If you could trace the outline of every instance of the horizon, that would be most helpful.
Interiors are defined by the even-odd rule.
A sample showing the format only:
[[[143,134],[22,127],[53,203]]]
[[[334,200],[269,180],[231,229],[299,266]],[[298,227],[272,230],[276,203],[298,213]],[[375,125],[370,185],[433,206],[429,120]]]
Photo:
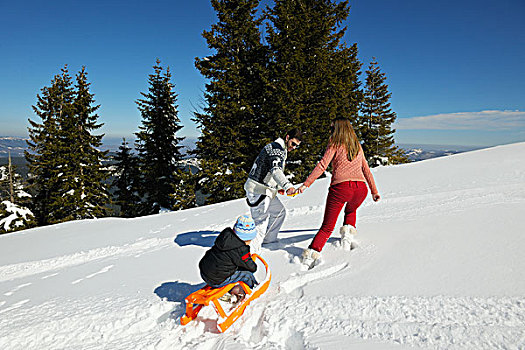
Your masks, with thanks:
[[[391,108],[397,115],[395,139],[398,144],[428,144],[477,146],[484,147],[525,141],[525,87],[522,83],[525,79],[525,3],[515,0],[499,3],[485,0],[481,1],[443,2],[439,5],[413,0],[394,4],[387,0],[368,1],[350,0],[350,15],[344,23],[348,28],[343,40],[349,45],[357,43],[362,64],[361,82],[372,58],[376,58],[389,86]],[[157,57],[164,68],[170,66],[178,107],[178,115],[183,128],[178,136],[197,138],[201,132],[192,120],[193,112],[202,110],[205,80],[194,66],[194,58],[212,54],[201,34],[218,21],[209,1],[177,2],[158,0],[145,4],[140,2],[96,1],[82,5],[61,0],[43,4],[33,0],[20,3],[5,2],[0,5],[5,20],[0,23],[3,54],[0,59],[0,95],[4,98],[0,108],[0,133],[27,138],[28,119],[38,120],[31,108],[36,102],[36,97],[66,63],[72,76],[85,65],[96,104],[101,106],[97,114],[104,125],[99,131],[109,137],[130,139],[141,123],[141,117],[135,102],[148,87],[147,80]],[[258,11],[273,1],[263,0]],[[61,18],[50,23],[48,18]],[[374,30],[370,30],[370,23],[375,23]]]
[[[395,145],[401,147],[416,147],[423,146],[446,147],[453,147],[476,148],[487,148],[506,145],[516,143],[525,142],[525,141],[519,141],[515,142],[504,143],[491,145],[479,145],[457,144],[444,144],[422,143],[402,143],[396,142]],[[120,145],[124,137],[106,137],[105,135],[102,141],[107,144],[110,143],[114,144],[118,141]],[[29,140],[29,136],[20,136],[4,135],[0,135],[0,140],[5,139]],[[181,142],[196,142],[198,139],[198,137],[181,136],[185,139]],[[135,137],[131,138],[126,137],[126,142],[130,143],[135,141]],[[109,140],[105,142],[104,140]]]

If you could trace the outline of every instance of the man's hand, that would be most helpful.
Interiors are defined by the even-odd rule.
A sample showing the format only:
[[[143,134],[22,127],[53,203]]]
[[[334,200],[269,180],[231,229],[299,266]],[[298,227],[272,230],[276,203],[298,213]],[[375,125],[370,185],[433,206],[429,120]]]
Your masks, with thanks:
[[[292,187],[290,188],[286,191],[287,196],[288,195],[293,195],[297,192],[296,191],[295,187]]]
[[[297,191],[297,192],[302,194],[307,188],[307,186],[303,185],[301,186],[300,186],[298,190]]]
[[[381,197],[379,194],[373,194],[372,197],[375,202],[379,201]]]

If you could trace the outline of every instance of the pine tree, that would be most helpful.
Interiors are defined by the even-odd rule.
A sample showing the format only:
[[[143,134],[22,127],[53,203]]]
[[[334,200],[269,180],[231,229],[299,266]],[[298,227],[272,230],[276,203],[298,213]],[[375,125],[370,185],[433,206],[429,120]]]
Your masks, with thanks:
[[[363,101],[357,129],[358,134],[361,140],[364,152],[368,159],[370,166],[393,164],[408,162],[408,158],[404,154],[404,152],[395,145],[394,137],[395,129],[392,129],[392,125],[395,121],[396,117],[396,113],[391,110],[389,101],[392,95],[388,91],[388,85],[385,83],[386,77],[385,73],[382,73],[375,57],[370,64],[366,73],[366,83]]]
[[[332,92],[336,102],[333,106],[335,116],[349,117],[354,125],[357,125],[357,116],[364,97],[359,78],[362,65],[357,56],[358,54],[357,43],[350,46],[343,44],[335,51],[333,58],[333,63],[332,65],[336,83],[334,85]]]
[[[179,182],[174,185],[172,196],[173,200],[173,210],[180,210],[195,207],[197,206],[196,199],[196,193],[195,191],[197,184],[198,177],[194,174],[193,175],[189,166],[187,167],[178,169],[178,176]]]
[[[154,74],[149,75],[149,85],[148,93],[141,93],[144,98],[136,101],[142,116],[142,125],[138,127],[141,131],[137,133],[136,148],[139,152],[140,170],[142,177],[142,184],[144,203],[142,210],[143,214],[157,213],[162,208],[171,208],[173,203],[171,194],[174,184],[178,182],[177,175],[178,164],[182,158],[180,142],[185,138],[175,136],[181,128],[176,102],[178,97],[173,90],[174,86],[171,82],[171,74],[168,66],[164,73],[164,68],[160,66],[160,60],[157,60],[154,69]]]
[[[357,58],[357,45],[348,47],[341,41],[346,29],[339,27],[349,14],[348,0],[338,3],[328,0],[277,0],[274,7],[266,10],[270,24],[268,31],[268,41],[271,54],[270,75],[272,79],[269,85],[268,114],[273,116],[275,125],[281,132],[294,126],[300,127],[304,131],[303,146],[290,155],[290,160],[300,160],[295,167],[292,163],[288,168],[295,174],[295,180],[302,181],[323,154],[327,143],[330,123],[333,118],[339,116],[351,117],[356,110],[361,96],[358,78],[360,64]]]
[[[24,153],[28,163],[29,173],[29,189],[33,196],[32,210],[39,226],[55,222],[61,219],[61,215],[52,210],[54,198],[58,197],[62,182],[64,159],[64,149],[63,141],[59,134],[61,130],[61,121],[74,115],[73,106],[74,94],[71,79],[68,72],[66,65],[60,74],[55,76],[52,81],[51,86],[42,88],[41,95],[37,95],[37,102],[33,109],[37,116],[41,119],[41,123],[36,122],[29,119],[30,127],[28,128],[29,134],[28,146],[29,150]]]
[[[116,204],[120,206],[120,216],[129,218],[137,216],[139,214],[138,209],[140,202],[140,179],[139,164],[137,156],[132,153],[128,144],[124,138],[122,143],[115,157],[115,179],[112,184],[116,189],[114,195],[116,200]]]
[[[98,115],[94,113],[99,109],[99,105],[94,105],[94,95],[90,93],[86,70],[84,66],[76,76],[76,82],[68,109],[70,112],[57,118],[59,127],[57,131],[57,140],[59,148],[56,157],[61,169],[59,187],[51,196],[50,212],[54,214],[51,223],[82,219],[102,217],[105,213],[105,207],[109,201],[109,197],[105,183],[107,172],[103,167],[102,161],[106,158],[107,151],[103,152],[98,149],[101,145],[102,135],[93,135],[92,132],[98,129],[103,125],[97,123]]]
[[[91,106],[94,102],[93,94],[89,93],[89,85],[84,67],[76,77],[76,83],[74,87],[66,66],[62,70],[62,74],[54,77],[51,87],[42,89],[42,96],[37,96],[37,104],[33,108],[36,114],[42,119],[42,124],[29,120],[31,126],[29,130],[30,137],[29,146],[30,151],[26,153],[30,174],[30,189],[34,195],[33,200],[33,209],[39,225],[61,222],[71,220],[100,217],[104,215],[104,207],[109,199],[104,181],[107,176],[102,164],[107,152],[99,151],[102,136],[95,136],[90,133],[102,126],[97,123],[98,115],[94,114],[100,106]]]
[[[265,97],[267,54],[266,48],[261,43],[261,35],[259,29],[262,20],[255,17],[259,0],[211,0],[212,5],[218,15],[218,21],[210,31],[204,31],[203,35],[210,49],[214,50],[213,54],[203,58],[196,58],[195,66],[208,81],[204,96],[206,105],[202,113],[195,113],[195,120],[202,132],[194,152],[200,159],[201,170],[200,174],[203,193],[210,194],[206,202],[213,203],[244,196],[243,186],[254,160],[262,147],[269,141],[275,130],[268,117],[264,115],[263,108]]]
[[[91,84],[87,80],[87,73],[84,66],[81,70],[76,76],[75,99],[73,104],[75,112],[74,118],[69,120],[68,127],[70,131],[66,138],[77,149],[72,149],[70,153],[73,163],[70,181],[67,181],[68,185],[65,189],[66,193],[70,191],[76,191],[70,198],[69,204],[71,208],[71,213],[69,217],[77,219],[104,217],[106,207],[109,202],[108,186],[105,182],[109,174],[103,163],[107,158],[108,151],[100,151],[103,135],[93,135],[94,131],[99,129],[104,125],[97,122],[99,117],[96,112],[101,106],[95,104],[94,96],[89,89]]]

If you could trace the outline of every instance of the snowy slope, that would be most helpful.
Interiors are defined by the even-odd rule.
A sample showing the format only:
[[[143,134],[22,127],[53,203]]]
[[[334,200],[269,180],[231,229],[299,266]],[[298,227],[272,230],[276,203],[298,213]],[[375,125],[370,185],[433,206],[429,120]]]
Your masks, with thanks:
[[[282,199],[289,211],[278,242],[263,249],[263,256],[271,267],[273,278],[268,292],[250,306],[241,319],[224,334],[217,334],[212,308],[204,308],[198,321],[182,327],[178,319],[183,313],[185,296],[201,287],[197,264],[220,230],[232,224],[237,216],[249,211],[243,199],[184,211],[133,219],[111,218],[67,223],[0,236],[0,349],[386,349],[525,349],[525,235],[525,142],[399,166],[374,169],[374,175],[383,199],[377,204],[368,198],[358,212],[359,247],[350,253],[340,250],[335,232],[323,252],[323,264],[306,272],[298,262],[298,256],[309,243],[321,223],[329,179],[319,180],[301,196]]]

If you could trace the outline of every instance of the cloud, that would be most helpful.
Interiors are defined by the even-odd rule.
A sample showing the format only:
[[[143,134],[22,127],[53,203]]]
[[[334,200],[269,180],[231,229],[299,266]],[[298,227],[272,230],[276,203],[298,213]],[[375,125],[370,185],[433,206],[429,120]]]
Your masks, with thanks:
[[[487,110],[478,112],[468,112],[441,114],[426,116],[407,118],[398,118],[394,126],[398,130],[419,130],[423,129],[430,130],[473,130],[496,131],[506,131],[508,130],[517,131],[521,129],[525,130],[525,111],[512,111],[506,110],[502,111],[496,110]]]

